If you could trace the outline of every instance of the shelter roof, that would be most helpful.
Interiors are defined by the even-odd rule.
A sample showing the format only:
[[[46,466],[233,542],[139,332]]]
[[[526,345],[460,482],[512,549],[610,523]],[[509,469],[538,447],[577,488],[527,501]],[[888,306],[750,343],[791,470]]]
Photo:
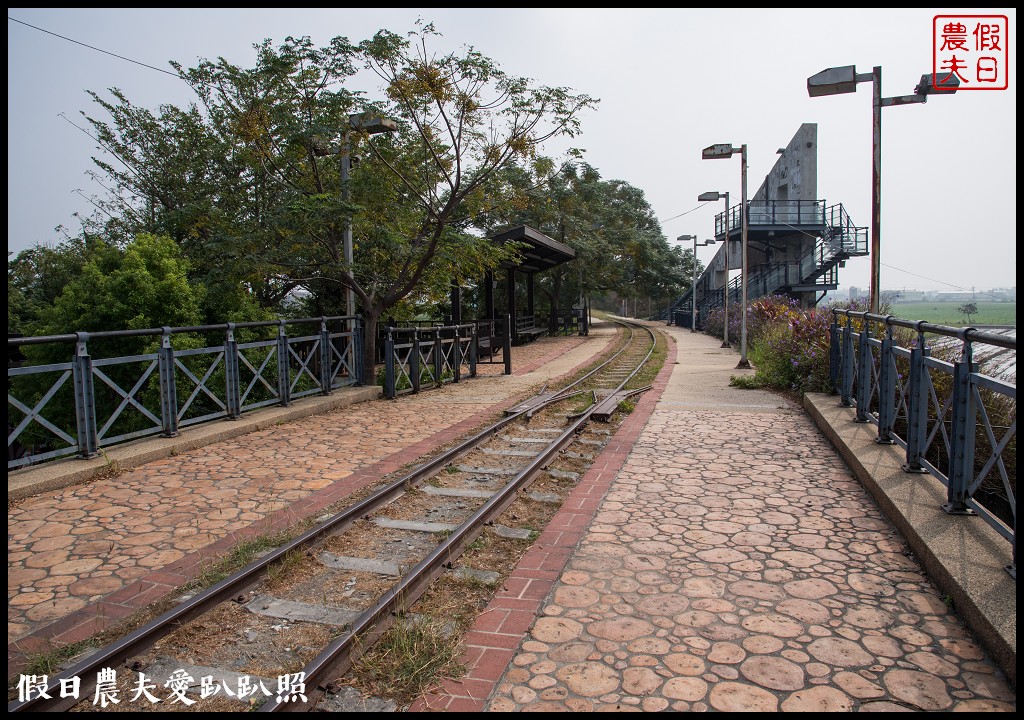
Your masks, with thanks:
[[[521,272],[539,272],[575,259],[576,254],[574,249],[554,239],[525,224],[491,236],[491,240],[500,243],[515,241],[524,243],[528,246],[522,251],[522,258],[519,264],[505,263],[502,267],[513,268]]]

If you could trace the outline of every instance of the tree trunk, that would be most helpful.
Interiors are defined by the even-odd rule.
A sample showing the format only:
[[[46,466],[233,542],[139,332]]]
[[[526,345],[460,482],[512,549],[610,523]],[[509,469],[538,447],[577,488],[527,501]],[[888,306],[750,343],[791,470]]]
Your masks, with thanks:
[[[363,333],[362,364],[364,376],[363,385],[376,385],[376,351],[377,327],[382,310],[378,304],[373,307],[368,310],[364,309],[362,314],[363,324]]]

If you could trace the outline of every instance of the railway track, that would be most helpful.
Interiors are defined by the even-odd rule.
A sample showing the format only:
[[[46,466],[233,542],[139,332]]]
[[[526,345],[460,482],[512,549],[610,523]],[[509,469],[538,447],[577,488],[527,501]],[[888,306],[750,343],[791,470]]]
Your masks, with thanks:
[[[334,515],[252,563],[35,687],[35,695],[9,704],[10,712],[67,710],[91,698],[102,699],[101,690],[134,694],[139,702],[153,702],[140,688],[171,688],[170,701],[187,710],[202,677],[210,678],[205,690],[216,687],[227,704],[258,701],[261,712],[314,710],[339,687],[339,681],[395,622],[417,622],[405,615],[437,578],[448,572],[478,585],[496,581],[496,572],[459,564],[464,552],[485,532],[527,547],[537,532],[533,527],[508,527],[498,522],[512,505],[546,505],[552,512],[580,475],[553,467],[563,459],[586,463],[610,433],[592,426],[610,418],[623,400],[647,389],[633,381],[654,352],[656,336],[649,328],[622,322],[624,343],[614,355],[567,386],[541,393],[509,409],[503,418]],[[131,684],[118,686],[107,670],[126,667],[133,673]],[[77,696],[62,697],[62,688],[75,677],[80,683]],[[526,492],[535,483],[548,485],[540,492]]]

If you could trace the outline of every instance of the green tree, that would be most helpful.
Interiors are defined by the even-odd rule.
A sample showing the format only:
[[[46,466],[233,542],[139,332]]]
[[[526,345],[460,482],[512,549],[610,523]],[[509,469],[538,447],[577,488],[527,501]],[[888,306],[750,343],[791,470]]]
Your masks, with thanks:
[[[582,161],[574,160],[563,164],[555,173],[539,176],[521,168],[510,180],[524,188],[526,203],[508,204],[492,212],[489,221],[492,229],[523,223],[533,226],[577,251],[575,266],[561,265],[551,269],[542,279],[541,289],[551,297],[553,306],[565,307],[581,296],[614,294],[659,302],[689,286],[692,252],[683,252],[668,244],[642,191],[621,180],[603,180],[597,169]]]
[[[205,287],[188,280],[189,263],[181,257],[181,250],[169,237],[141,234],[123,248],[94,239],[84,243],[75,241],[53,248],[38,248],[19,254],[14,265],[20,270],[19,281],[24,283],[24,296],[39,300],[34,321],[26,325],[27,335],[66,335],[77,332],[195,326],[200,324]],[[126,392],[135,387],[134,400],[159,414],[159,377],[155,372],[142,379],[151,359],[101,366],[103,380],[94,382],[95,413],[101,425],[116,415],[107,429],[106,437],[150,427],[153,423],[129,404],[118,414],[123,398],[113,385]],[[160,341],[158,335],[89,339],[88,350],[93,358],[140,356],[156,351]],[[9,379],[9,393],[28,407],[34,407],[53,385],[57,373],[41,373]],[[69,362],[75,350],[71,342],[52,342],[22,346],[21,350],[30,366]],[[44,417],[73,436],[75,425],[74,400],[67,382],[47,403]],[[36,422],[18,440],[25,446],[47,447],[55,441],[51,432]],[[202,346],[199,337],[175,335],[175,345],[178,350]],[[9,423],[19,424],[24,416],[11,405]],[[55,292],[54,278],[63,277],[66,282],[53,299],[46,296]],[[30,282],[30,268],[45,268],[39,275],[44,281]]]
[[[966,316],[968,325],[971,321],[971,316],[978,313],[977,304],[972,302],[961,305],[957,308],[957,312],[958,312]]]
[[[577,134],[580,113],[596,104],[592,98],[508,75],[472,47],[462,53],[435,54],[427,47],[438,33],[431,24],[422,24],[407,37],[384,30],[357,46],[340,37],[319,48],[308,38],[288,38],[276,49],[268,40],[257,46],[256,66],[243,69],[221,58],[190,69],[171,63],[198,94],[198,107],[182,111],[165,105],[158,116],[134,108],[116,91],[112,103],[95,98],[111,117],[110,121],[89,120],[101,144],[118,162],[99,166],[115,182],[115,196],[135,198],[131,211],[112,212],[137,224],[163,224],[207,275],[216,273],[227,282],[242,279],[262,301],[280,300],[297,287],[306,288],[323,311],[341,312],[346,288],[356,293],[366,325],[364,359],[370,364],[375,354],[376,324],[383,313],[413,295],[434,293],[457,279],[475,277],[513,255],[516,247],[496,247],[482,236],[478,218],[487,208],[513,200],[519,189],[506,182],[502,170],[516,163],[537,162],[537,148],[548,139]],[[399,131],[373,139],[350,128],[349,117],[353,112],[368,112],[396,119]],[[367,103],[343,84],[360,69],[377,75],[385,94],[379,103]],[[343,202],[337,160],[345,138],[362,160],[350,183],[351,202]],[[345,223],[351,220],[355,247],[353,268],[346,265],[343,243]]]

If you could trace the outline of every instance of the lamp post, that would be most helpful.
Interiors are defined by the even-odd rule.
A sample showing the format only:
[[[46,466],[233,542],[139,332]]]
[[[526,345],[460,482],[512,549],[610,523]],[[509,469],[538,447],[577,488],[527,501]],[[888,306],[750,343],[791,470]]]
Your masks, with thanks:
[[[857,73],[855,65],[829,68],[807,78],[808,96],[815,97],[855,92],[858,83],[871,81],[873,86],[872,138],[873,142],[872,165],[872,185],[871,189],[872,205],[870,297],[870,312],[876,315],[879,311],[880,285],[881,170],[881,108],[886,106],[925,103],[929,94],[954,94],[959,84],[959,78],[952,72],[943,78],[940,74],[923,74],[912,95],[883,98],[881,92],[881,67],[876,65],[871,73]]]
[[[691,291],[691,332],[696,332],[696,267],[697,263],[696,248],[699,246],[706,246],[715,244],[716,239],[707,239],[703,242],[698,244],[696,241],[696,236],[691,236],[693,240],[692,276]]]
[[[373,115],[369,113],[349,114],[349,128],[343,132],[343,145],[341,155],[341,178],[343,199],[346,203],[350,200],[351,194],[349,183],[349,177],[351,166],[350,142],[349,138],[351,130],[363,131],[370,135],[396,131],[398,127],[394,120]],[[352,221],[350,214],[345,221],[343,241],[345,260],[347,268],[346,273],[350,282],[354,282],[352,273],[354,264],[353,249]],[[349,285],[346,296],[346,314],[352,317],[355,313],[355,292]]]
[[[722,348],[732,347],[729,343],[729,292],[728,288],[729,282],[729,244],[728,239],[729,217],[729,192],[722,193],[711,191],[700,194],[697,199],[702,202],[719,200],[724,198],[725,202],[724,226],[725,230],[724,253],[725,275],[724,288],[724,331]]]
[[[719,159],[731,157],[734,153],[740,153],[741,157],[741,287],[741,327],[740,360],[736,368],[749,368],[750,364],[747,358],[747,299],[748,231],[747,181],[747,145],[743,144],[738,148],[728,144],[715,144],[703,149],[702,154],[702,159]],[[727,216],[725,232],[727,245],[729,230]],[[728,282],[725,289],[728,296]],[[726,276],[728,280],[728,266]]]

